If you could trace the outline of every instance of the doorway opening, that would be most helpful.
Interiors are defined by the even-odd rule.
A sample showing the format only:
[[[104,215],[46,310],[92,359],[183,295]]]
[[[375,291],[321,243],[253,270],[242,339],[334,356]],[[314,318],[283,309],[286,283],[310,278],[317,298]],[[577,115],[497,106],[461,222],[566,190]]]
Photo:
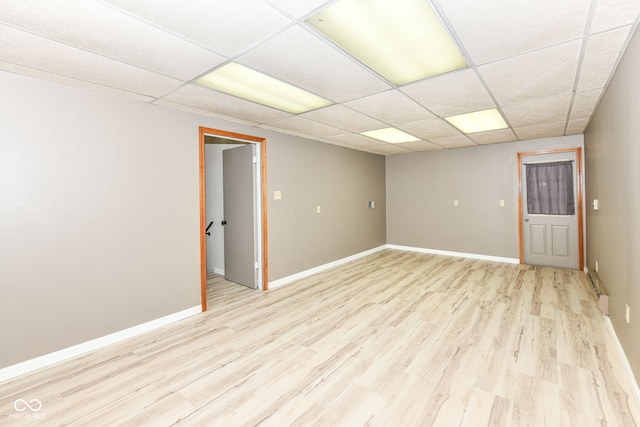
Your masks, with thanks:
[[[571,148],[518,153],[519,204],[519,239],[520,263],[584,270],[583,188],[582,190],[582,148]]]
[[[243,145],[255,147],[254,153],[255,173],[258,185],[254,186],[257,211],[255,218],[255,226],[251,233],[255,238],[256,252],[255,264],[250,267],[257,269],[259,277],[256,282],[262,290],[268,290],[268,265],[267,242],[267,218],[266,207],[267,203],[266,192],[266,140],[263,138],[204,127],[199,127],[199,170],[200,192],[200,225],[201,301],[202,312],[207,310],[207,233],[211,233],[211,221],[207,222],[207,203],[205,145],[207,140],[213,138],[219,141],[233,144],[239,147]]]

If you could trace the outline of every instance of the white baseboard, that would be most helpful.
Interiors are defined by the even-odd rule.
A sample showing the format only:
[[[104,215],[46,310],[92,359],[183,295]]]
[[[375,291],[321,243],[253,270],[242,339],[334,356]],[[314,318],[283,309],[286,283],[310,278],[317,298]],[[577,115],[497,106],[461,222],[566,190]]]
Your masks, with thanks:
[[[222,268],[214,268],[214,273],[220,275],[224,276],[225,272],[226,271]]]
[[[323,271],[346,263],[380,251],[386,248],[386,244],[339,260],[338,260],[322,265],[273,281],[270,281],[268,285],[268,289],[273,289],[293,282],[305,278]]]
[[[474,259],[506,263],[515,264],[519,264],[519,259],[475,254],[455,252],[422,248],[421,248],[388,244],[386,247],[390,249],[402,250],[407,251],[431,254],[443,255],[448,256]]]
[[[631,387],[635,393],[636,402],[640,408],[640,388],[638,383],[635,379],[635,377],[625,352],[618,338],[612,323],[609,316],[604,316],[606,324],[610,332],[619,355],[623,362],[625,372]]]
[[[191,308],[169,315],[98,338],[76,345],[22,362],[0,369],[0,383],[16,377],[81,355],[138,335],[186,318],[201,313],[201,306],[196,306]]]

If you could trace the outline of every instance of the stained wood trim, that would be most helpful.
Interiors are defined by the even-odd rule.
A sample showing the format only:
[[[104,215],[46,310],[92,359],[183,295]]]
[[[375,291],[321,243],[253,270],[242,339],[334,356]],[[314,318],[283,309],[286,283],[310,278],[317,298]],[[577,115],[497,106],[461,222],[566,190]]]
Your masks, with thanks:
[[[568,148],[522,152],[517,153],[518,169],[518,184],[519,190],[518,205],[519,245],[519,256],[520,264],[524,264],[524,247],[523,224],[522,217],[523,211],[522,207],[523,203],[522,174],[522,157],[532,155],[550,154],[570,152],[574,152],[576,159],[577,189],[577,205],[578,217],[577,219],[578,235],[579,267],[580,271],[584,270],[584,233],[583,210],[583,187],[582,183],[583,179],[582,168],[582,147],[575,147],[573,148]]]
[[[199,127],[199,154],[200,174],[199,178],[200,186],[200,226],[201,282],[201,304],[203,313],[207,309],[206,296],[206,240],[205,236],[206,224],[206,204],[205,171],[205,158],[204,154],[205,140],[205,135],[213,135],[233,139],[252,142],[260,144],[261,156],[260,175],[261,173],[261,197],[262,205],[261,209],[262,225],[262,275],[263,289],[268,290],[268,261],[267,198],[266,167],[266,139],[259,137],[210,128]]]

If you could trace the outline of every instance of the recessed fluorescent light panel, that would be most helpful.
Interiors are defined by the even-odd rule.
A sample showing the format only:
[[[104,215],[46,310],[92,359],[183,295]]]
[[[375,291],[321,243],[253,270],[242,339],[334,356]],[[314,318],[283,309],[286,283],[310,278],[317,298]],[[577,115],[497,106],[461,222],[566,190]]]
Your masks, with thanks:
[[[428,0],[341,0],[305,21],[360,61],[396,85],[405,84],[468,66],[452,38]]]
[[[360,133],[362,135],[367,136],[376,139],[389,143],[404,143],[409,142],[420,141],[420,139],[415,137],[414,136],[402,131],[395,128],[383,128],[385,129],[374,130]]]
[[[503,129],[508,128],[508,127],[502,116],[496,108],[449,117],[444,117],[447,121],[466,134],[487,131]]]
[[[331,101],[269,76],[239,64],[232,62],[198,79],[195,83],[254,102],[294,114],[299,114],[332,104]]]

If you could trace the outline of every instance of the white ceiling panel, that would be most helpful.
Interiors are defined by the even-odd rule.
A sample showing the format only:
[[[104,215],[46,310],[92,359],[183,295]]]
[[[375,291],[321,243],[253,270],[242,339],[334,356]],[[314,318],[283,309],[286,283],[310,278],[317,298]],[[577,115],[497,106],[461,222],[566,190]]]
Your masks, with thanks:
[[[434,119],[437,117],[429,112],[423,107],[398,90],[390,90],[369,96],[345,103],[345,105],[371,117],[394,126],[417,121]]]
[[[262,123],[273,120],[290,116],[290,114],[275,109],[251,102],[209,89],[193,85],[186,85],[162,99],[178,104],[200,109],[246,120],[256,123]]]
[[[388,127],[385,123],[378,121],[353,110],[342,105],[335,105],[315,110],[301,115],[303,117],[310,119],[338,128],[358,133],[360,132]]]
[[[590,30],[591,34],[602,31],[633,23],[637,19],[640,12],[640,2],[636,0],[598,0],[595,11]]]
[[[497,100],[502,105],[509,105],[534,99],[569,93],[573,91],[581,48],[581,39],[503,60],[479,67],[479,71]]]
[[[563,135],[566,122],[556,122],[526,126],[518,128],[514,128],[514,131],[520,140],[526,140],[544,138]]]
[[[219,113],[217,113],[207,110],[176,103],[164,100],[156,100],[152,104],[164,107],[172,108],[172,109],[185,111],[203,115],[231,121],[237,123],[241,123],[250,126],[256,126],[258,123],[252,121],[241,119],[236,116],[231,116]]]
[[[406,148],[401,147],[400,144],[390,144],[357,134],[351,134],[349,135],[339,135],[326,138],[328,140],[332,141],[341,145],[385,155],[390,154],[409,153],[410,151]]]
[[[292,116],[287,118],[271,121],[260,126],[269,129],[278,130],[280,129],[294,131],[299,133],[317,137],[327,137],[345,134],[344,130],[333,127],[299,116]]]
[[[163,95],[179,86],[182,83],[174,79],[151,72],[117,61],[113,60],[79,49],[75,48],[19,30],[0,24],[0,60],[55,74],[72,76],[76,79],[142,95],[156,97]]]
[[[566,131],[566,135],[574,135],[583,133],[591,118],[580,118],[582,119],[569,120]]]
[[[509,105],[503,107],[503,111],[506,118],[512,127],[520,127],[549,122],[566,120],[567,118],[572,97],[571,92],[563,95],[553,97],[536,99],[522,103]]]
[[[296,19],[304,17],[314,11],[321,8],[321,6],[333,3],[331,0],[266,0]]]
[[[499,143],[512,142],[517,140],[516,136],[511,129],[502,129],[500,130],[474,133],[469,135],[472,140],[478,144],[492,144]]]
[[[81,0],[58,0],[54,2],[43,2],[39,0],[3,0],[0,22],[61,42],[162,74],[182,80],[189,80],[203,73],[224,61],[224,58],[168,33],[131,17],[124,15],[111,7],[98,3]]]
[[[440,119],[434,120],[425,120],[406,124],[398,126],[398,128],[407,132],[417,137],[427,140],[433,140],[438,138],[458,136],[462,134],[459,131],[447,122]]]
[[[628,26],[594,35],[589,37],[578,84],[578,91],[585,91],[591,89],[603,88],[609,80],[617,60],[621,53],[629,33],[630,27]]]
[[[439,150],[443,148],[439,146],[427,141],[417,141],[415,142],[411,142],[407,143],[397,144],[400,147],[409,149],[413,151],[419,152]]]
[[[482,110],[495,107],[494,102],[473,69],[467,69],[430,78],[401,87],[402,91],[435,114],[442,117]]]
[[[570,115],[570,120],[578,119],[583,118],[589,118],[592,114],[601,95],[601,90],[592,90],[590,91],[580,92],[576,93],[574,101],[572,107]]]
[[[44,80],[84,89],[125,97],[139,101],[145,102],[149,102],[155,99],[154,97],[142,95],[105,86],[77,79],[64,75],[52,73],[8,62],[0,61],[0,70]]]
[[[591,1],[581,0],[547,0],[525,1],[503,0],[482,1],[472,0],[440,0],[439,3],[474,63],[478,65],[582,36],[584,32]]]
[[[439,138],[429,141],[443,148],[457,148],[473,146],[478,145],[467,137],[468,136],[461,135],[458,136]]]
[[[184,2],[169,0],[142,0],[138,1],[124,0],[104,0],[132,14],[209,48],[225,56],[234,56],[256,43],[290,25],[291,21],[272,7],[260,0],[225,1],[191,0]]]
[[[373,94],[390,88],[389,85],[327,44],[301,27],[293,27],[239,58],[238,62],[280,78],[292,84],[334,101],[342,102]]]

